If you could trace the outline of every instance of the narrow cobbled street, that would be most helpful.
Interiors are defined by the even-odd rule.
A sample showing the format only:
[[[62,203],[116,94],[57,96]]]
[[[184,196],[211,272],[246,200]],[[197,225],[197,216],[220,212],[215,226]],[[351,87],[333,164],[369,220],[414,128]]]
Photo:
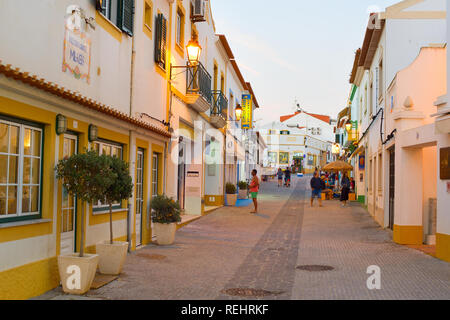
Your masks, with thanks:
[[[150,245],[129,255],[123,272],[118,279],[97,290],[91,290],[83,297],[67,296],[58,288],[36,299],[154,299],[158,300],[185,299],[220,299],[295,299],[448,299],[450,295],[450,271],[449,264],[419,251],[393,243],[389,232],[380,228],[361,205],[355,202],[343,209],[338,201],[326,201],[323,208],[309,206],[309,177],[295,178],[291,188],[278,188],[275,182],[263,183],[260,199],[260,214],[250,215],[251,208],[224,207],[194,222],[178,231],[175,244],[167,247]],[[381,271],[381,290],[369,290],[366,283],[369,276],[367,268],[373,265],[379,266]]]

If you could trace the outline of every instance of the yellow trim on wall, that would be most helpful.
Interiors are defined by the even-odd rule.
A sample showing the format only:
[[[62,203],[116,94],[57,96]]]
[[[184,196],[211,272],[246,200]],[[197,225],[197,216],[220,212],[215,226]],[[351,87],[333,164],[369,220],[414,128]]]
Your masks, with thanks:
[[[153,21],[154,23],[153,12],[153,4],[152,0],[143,0],[143,32],[151,39],[152,39]],[[150,11],[149,16],[150,20],[148,25],[146,22],[147,18],[146,13],[146,6],[148,6]]]
[[[56,113],[44,110],[37,107],[4,97],[0,97],[0,113],[16,118],[40,123],[44,125],[44,148],[42,156],[43,162],[42,185],[42,203],[41,205],[42,219],[48,219],[53,220],[53,206],[54,184],[54,169],[55,163],[54,159],[56,134],[55,130],[56,117]],[[44,223],[2,228],[0,234],[0,243],[5,242],[18,240],[45,235],[53,233],[53,221]]]
[[[450,235],[446,234],[437,233],[436,236],[436,257],[445,261],[450,262]]]
[[[96,254],[96,245],[93,245],[86,247],[85,252],[88,254]],[[121,237],[115,238],[114,237],[113,241],[118,242],[125,242],[127,241],[127,237],[126,235]]]
[[[59,285],[59,275],[56,256],[48,259],[42,260],[24,265],[15,268],[0,272],[0,300],[23,300],[35,297],[55,288]]]
[[[393,241],[399,244],[410,245],[419,245],[423,243],[423,227],[421,226],[404,226],[394,225],[393,234]]]
[[[224,205],[224,196],[222,195],[205,195],[205,205],[208,206],[220,206]],[[211,197],[215,198],[214,199],[214,201],[211,201],[210,198]]]
[[[121,43],[122,41],[122,31],[118,28],[102,14],[98,11],[96,11],[95,18],[96,23],[101,27],[115,39]]]

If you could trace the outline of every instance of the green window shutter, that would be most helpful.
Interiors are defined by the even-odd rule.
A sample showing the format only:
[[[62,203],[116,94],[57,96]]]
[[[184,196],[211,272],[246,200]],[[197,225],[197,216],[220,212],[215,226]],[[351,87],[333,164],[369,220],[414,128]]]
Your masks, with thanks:
[[[155,62],[164,69],[166,68],[166,54],[167,32],[167,21],[162,14],[158,14],[156,21],[156,26],[155,49]]]
[[[134,0],[122,0],[120,1],[119,2],[119,10],[118,14],[119,14],[118,24],[120,28],[130,36],[133,36],[134,4]]]

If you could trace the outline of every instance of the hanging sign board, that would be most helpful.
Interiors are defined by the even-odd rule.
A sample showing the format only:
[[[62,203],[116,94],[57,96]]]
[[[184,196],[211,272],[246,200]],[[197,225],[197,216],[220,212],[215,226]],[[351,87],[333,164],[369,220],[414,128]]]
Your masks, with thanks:
[[[68,71],[77,79],[85,80],[89,85],[90,81],[90,60],[91,42],[87,34],[77,29],[72,30],[66,27],[65,33],[64,46],[63,62],[62,71],[64,72]]]
[[[252,100],[252,96],[249,94],[245,94],[243,95],[242,96],[242,106],[241,104],[242,110],[241,125],[241,129],[252,129],[252,124],[253,118],[252,120],[253,113]]]

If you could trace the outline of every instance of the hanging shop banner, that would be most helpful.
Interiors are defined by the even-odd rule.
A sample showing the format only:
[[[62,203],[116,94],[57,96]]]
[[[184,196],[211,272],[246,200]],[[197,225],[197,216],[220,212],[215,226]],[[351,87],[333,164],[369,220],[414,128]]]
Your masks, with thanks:
[[[85,80],[89,85],[90,81],[90,63],[91,45],[91,41],[86,33],[82,32],[78,29],[70,30],[67,26],[65,32],[64,45],[63,64],[62,71],[64,72],[68,71],[77,79]]]
[[[359,158],[359,168],[360,170],[364,170],[365,168],[365,157],[364,155],[360,155]]]
[[[252,96],[249,94],[246,94],[242,95],[242,109],[241,128],[244,129],[252,129],[253,113],[252,100]]]

